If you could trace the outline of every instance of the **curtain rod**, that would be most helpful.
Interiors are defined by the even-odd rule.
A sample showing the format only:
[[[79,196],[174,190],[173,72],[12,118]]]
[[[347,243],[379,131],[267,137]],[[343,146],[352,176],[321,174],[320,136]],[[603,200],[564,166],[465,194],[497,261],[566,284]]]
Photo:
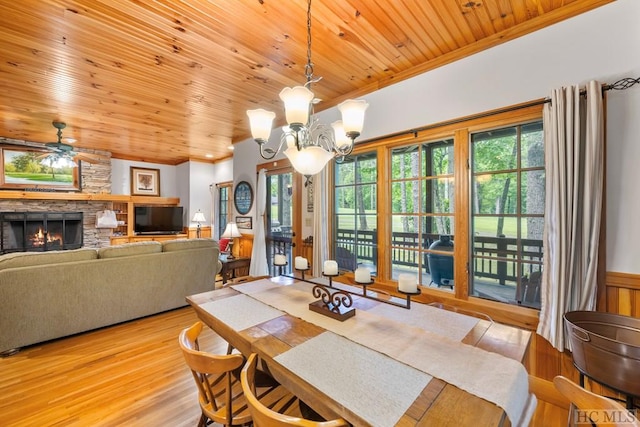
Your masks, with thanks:
[[[459,123],[471,120],[483,118],[495,115],[527,108],[552,102],[550,98],[544,98],[533,101],[476,114],[420,127],[404,131],[402,131],[367,140],[359,141],[358,145],[396,137],[409,134],[413,134],[416,138],[418,133],[423,131]],[[602,94],[609,90],[624,90],[630,88],[636,84],[640,84],[640,77],[634,79],[626,77],[619,80],[611,84],[602,85]],[[581,90],[580,95],[586,95],[586,90]]]

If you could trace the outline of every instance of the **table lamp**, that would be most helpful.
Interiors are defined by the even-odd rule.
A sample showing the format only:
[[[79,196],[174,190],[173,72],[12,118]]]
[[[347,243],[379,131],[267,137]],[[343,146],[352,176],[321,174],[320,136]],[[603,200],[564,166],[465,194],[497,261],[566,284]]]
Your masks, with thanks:
[[[242,235],[239,231],[237,227],[236,223],[228,222],[226,228],[221,236],[221,237],[225,238],[229,238],[228,250],[229,254],[226,259],[232,259],[234,258],[233,254],[232,249],[234,243],[234,239],[238,237],[242,237]]]
[[[192,221],[197,223],[197,226],[196,237],[199,238],[201,237],[201,223],[206,221],[204,214],[199,210],[194,214]]]

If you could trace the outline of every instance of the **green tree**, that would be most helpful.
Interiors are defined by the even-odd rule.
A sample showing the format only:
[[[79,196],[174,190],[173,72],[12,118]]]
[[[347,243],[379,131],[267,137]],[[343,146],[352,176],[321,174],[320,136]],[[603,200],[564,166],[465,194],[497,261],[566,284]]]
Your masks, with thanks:
[[[11,163],[14,165],[16,172],[33,173],[37,173],[41,171],[41,166],[38,157],[39,154],[35,152],[27,152],[24,154],[12,157]]]

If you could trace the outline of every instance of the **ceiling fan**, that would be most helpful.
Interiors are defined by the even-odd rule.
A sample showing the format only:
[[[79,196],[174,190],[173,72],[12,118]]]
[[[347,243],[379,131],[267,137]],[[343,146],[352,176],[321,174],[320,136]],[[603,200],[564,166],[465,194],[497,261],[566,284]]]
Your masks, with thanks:
[[[74,150],[72,145],[62,142],[62,130],[66,128],[66,123],[58,121],[53,121],[52,124],[57,130],[57,142],[40,143],[18,140],[4,138],[0,139],[0,144],[17,145],[30,147],[45,150],[42,154],[37,157],[42,158],[49,158],[52,160],[65,159],[75,163],[79,160],[91,163],[107,163],[110,159],[106,156],[93,153],[79,152]]]

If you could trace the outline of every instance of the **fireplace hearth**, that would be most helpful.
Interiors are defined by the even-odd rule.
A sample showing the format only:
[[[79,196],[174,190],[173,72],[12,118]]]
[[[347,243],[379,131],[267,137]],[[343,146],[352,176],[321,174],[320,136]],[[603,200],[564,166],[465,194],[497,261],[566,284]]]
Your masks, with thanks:
[[[83,247],[83,212],[5,212],[0,214],[0,254],[14,252],[62,250],[77,249]]]

